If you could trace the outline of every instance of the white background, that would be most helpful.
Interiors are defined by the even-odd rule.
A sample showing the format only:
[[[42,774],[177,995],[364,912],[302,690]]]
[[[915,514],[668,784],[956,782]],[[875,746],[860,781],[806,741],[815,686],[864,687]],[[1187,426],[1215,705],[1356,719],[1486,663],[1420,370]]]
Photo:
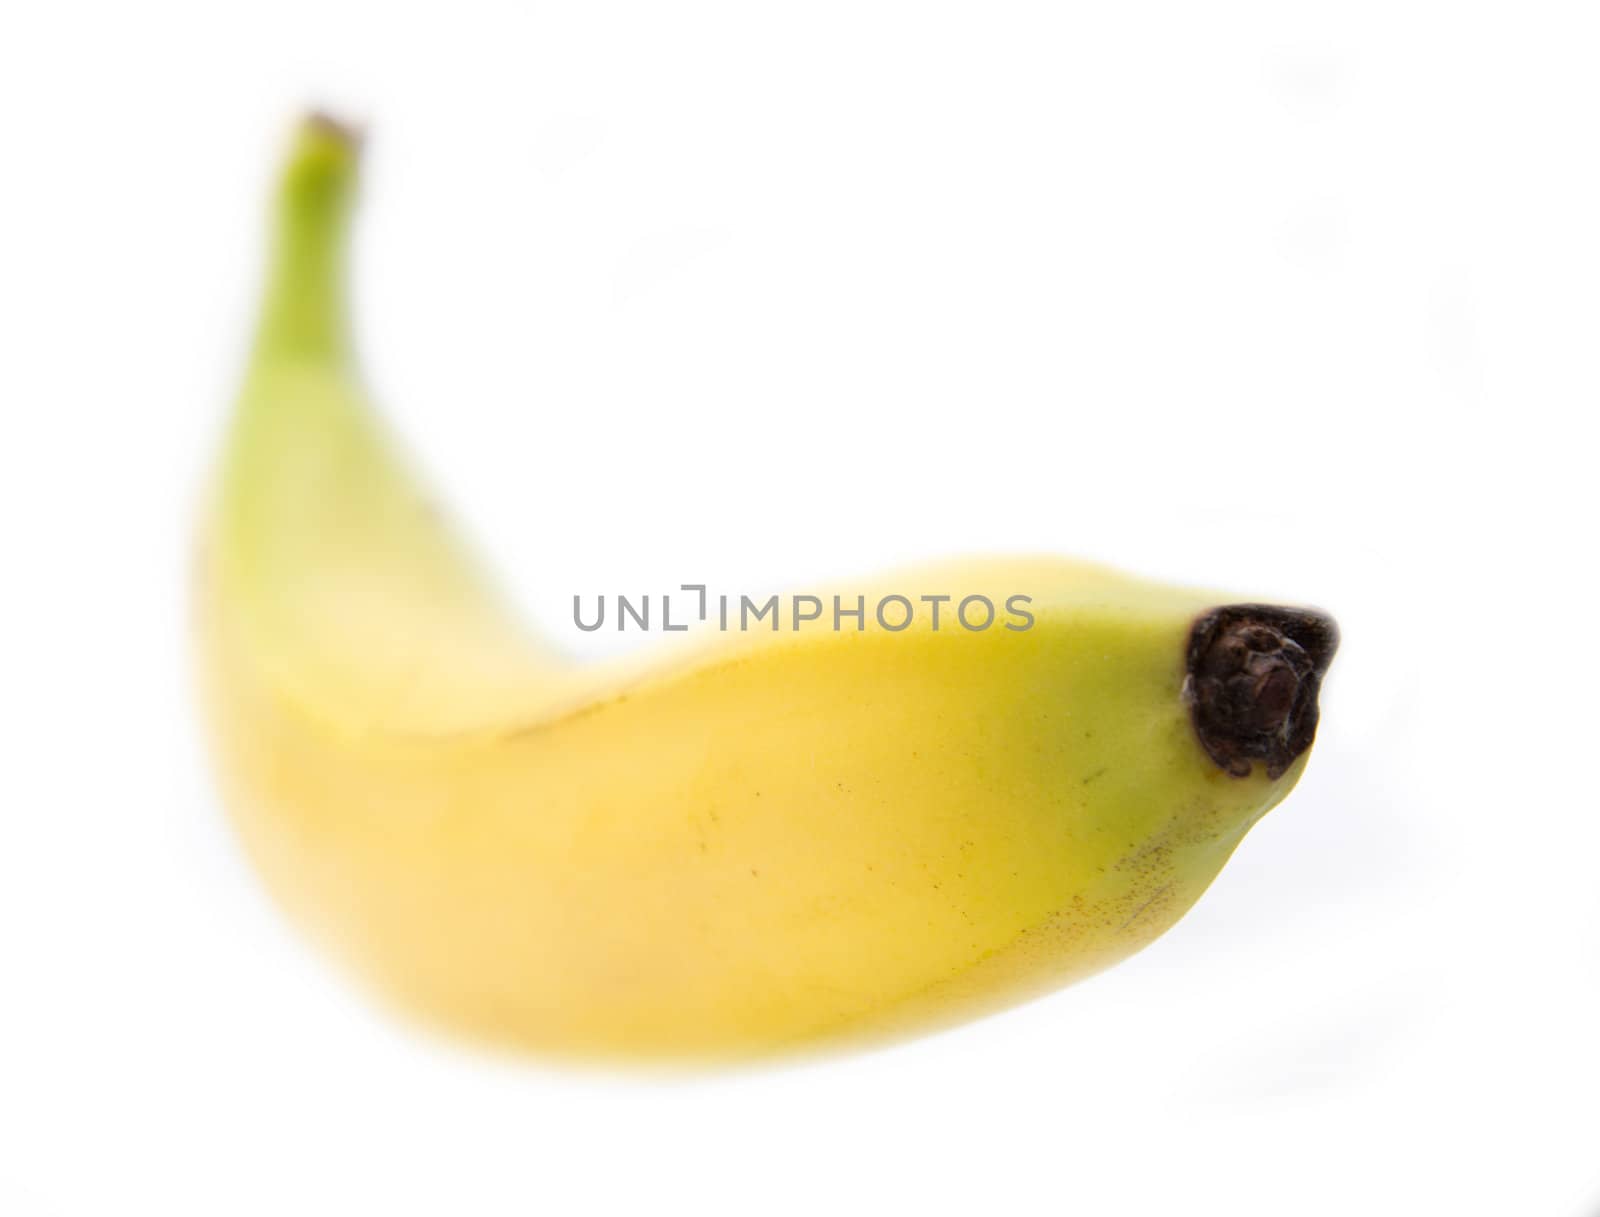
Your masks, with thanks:
[[[1589,1217],[1600,1207],[1600,810],[1595,793],[1594,409],[1600,384],[1600,75],[1577,6],[897,3],[185,4],[8,5],[0,44],[0,463],[5,791],[0,804],[0,1213],[13,1214],[703,1213],[1472,1214]],[[572,592],[791,587],[939,554],[1036,549],[1101,558],[1152,575],[1329,607],[1345,628],[1316,754],[1298,791],[1255,830],[1198,908],[1158,945],[1109,973],[1020,1010],[887,1051],[775,1070],[673,1080],[558,1072],[435,1042],[379,1012],[286,929],[242,864],[212,790],[189,696],[185,587],[193,506],[237,376],[260,260],[263,197],[292,116],[313,101],[371,123],[357,277],[360,334],[375,390],[538,621],[569,642]]]

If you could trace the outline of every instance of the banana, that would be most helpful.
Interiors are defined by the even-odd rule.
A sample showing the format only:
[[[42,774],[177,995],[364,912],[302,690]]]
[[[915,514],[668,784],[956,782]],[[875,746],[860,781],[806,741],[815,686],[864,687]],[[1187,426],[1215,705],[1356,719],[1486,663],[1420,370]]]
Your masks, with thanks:
[[[220,781],[245,850],[286,912],[395,1005],[438,1026],[549,1055],[635,1059],[744,1057],[929,1030],[1015,1003],[1110,965],[1153,941],[1192,906],[1251,826],[1301,777],[1317,723],[1317,688],[1338,641],[1332,620],[1314,611],[1240,602],[1058,559],[972,561],[900,573],[864,597],[906,595],[908,625],[868,612],[838,628],[714,632],[651,663],[575,664],[532,637],[439,513],[364,397],[345,326],[343,253],[357,176],[358,138],[317,116],[299,126],[276,199],[276,241],[256,341],[205,512],[196,596],[201,680]],[[970,630],[923,593],[1026,599],[1027,621]]]

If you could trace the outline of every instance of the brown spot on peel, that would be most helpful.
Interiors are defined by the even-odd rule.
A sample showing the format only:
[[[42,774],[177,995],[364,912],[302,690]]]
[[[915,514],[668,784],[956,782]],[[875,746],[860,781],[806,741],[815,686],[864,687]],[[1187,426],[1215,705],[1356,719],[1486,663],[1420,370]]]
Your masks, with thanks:
[[[1202,747],[1217,764],[1235,777],[1249,776],[1254,760],[1264,761],[1268,777],[1275,780],[1312,744],[1319,716],[1318,697],[1321,681],[1338,646],[1338,629],[1332,618],[1316,610],[1239,603],[1210,610],[1197,619],[1189,636],[1183,696]]]

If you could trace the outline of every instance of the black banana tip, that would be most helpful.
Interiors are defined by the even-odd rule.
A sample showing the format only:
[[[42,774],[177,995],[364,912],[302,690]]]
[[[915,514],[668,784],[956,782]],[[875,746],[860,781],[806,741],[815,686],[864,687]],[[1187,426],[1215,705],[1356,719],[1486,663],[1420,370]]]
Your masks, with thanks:
[[[1269,779],[1277,779],[1313,742],[1319,716],[1318,695],[1322,679],[1338,647],[1339,635],[1334,619],[1319,611],[1255,604],[1222,605],[1199,616],[1189,636],[1183,694],[1201,744],[1215,763],[1237,778],[1250,775],[1255,760],[1264,762]]]

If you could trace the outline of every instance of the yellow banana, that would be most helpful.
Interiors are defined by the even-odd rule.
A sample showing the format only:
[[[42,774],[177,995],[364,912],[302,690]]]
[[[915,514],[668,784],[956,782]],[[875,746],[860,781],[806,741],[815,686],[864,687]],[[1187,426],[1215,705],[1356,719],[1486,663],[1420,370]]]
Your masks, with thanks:
[[[205,520],[197,598],[202,671],[220,772],[240,837],[273,893],[299,922],[401,1006],[442,1025],[550,1054],[610,1057],[728,1057],[928,1028],[1016,1002],[1113,963],[1158,937],[1199,897],[1245,833],[1299,779],[1316,724],[1318,684],[1337,643],[1332,621],[1313,611],[1244,604],[1057,559],[970,562],[905,573],[861,594],[866,612],[813,627],[728,631],[649,666],[570,663],[529,638],[425,498],[366,403],[347,350],[341,275],[357,162],[356,139],[329,119],[301,125],[279,189],[276,246],[257,341]],[[969,595],[1020,609],[985,629],[967,628],[952,612]]]

